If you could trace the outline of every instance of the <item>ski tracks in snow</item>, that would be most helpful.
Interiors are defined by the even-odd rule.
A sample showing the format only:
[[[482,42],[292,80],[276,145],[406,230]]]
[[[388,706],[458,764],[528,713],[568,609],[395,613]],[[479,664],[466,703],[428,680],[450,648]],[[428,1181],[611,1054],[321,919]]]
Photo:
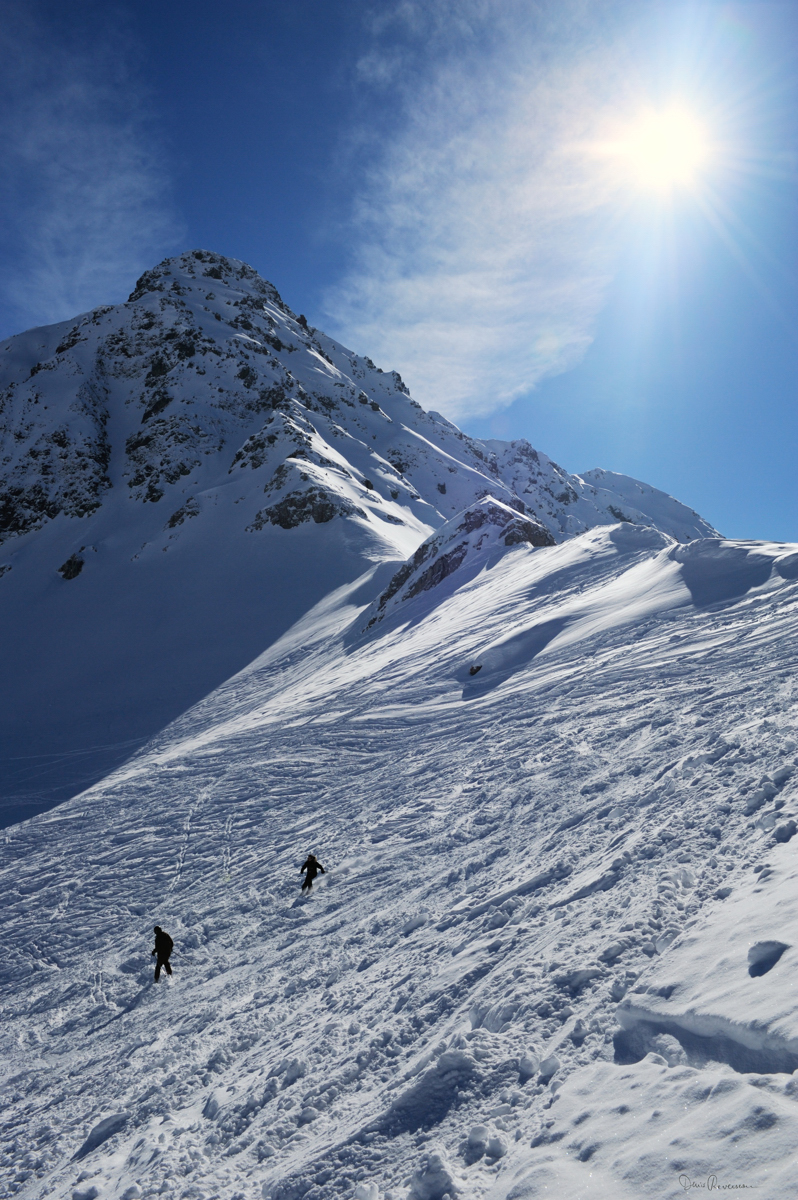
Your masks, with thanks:
[[[341,1195],[373,1200],[372,1186],[388,1200],[507,1194],[517,1173],[540,1163],[575,1190],[582,1162],[613,1187],[613,1125],[596,1115],[620,1077],[616,1062],[616,1004],[646,985],[647,971],[747,878],[793,846],[774,847],[774,823],[795,813],[796,613],[793,589],[768,599],[647,618],[630,631],[607,630],[516,673],[504,686],[463,704],[419,631],[385,708],[367,673],[353,674],[339,719],[296,724],[289,710],[220,737],[228,712],[262,711],[257,671],[237,677],[219,692],[217,726],[206,719],[189,755],[180,751],[189,718],[147,758],[57,811],[11,831],[2,851],[4,902],[2,1047],[4,1058],[3,1168],[8,1195],[66,1197],[94,1186],[103,1200],[136,1185],[144,1198],[164,1195],[333,1200]],[[646,1144],[653,1159],[635,1194],[659,1200],[673,1173],[667,1142]],[[152,986],[151,928],[156,921],[175,937],[174,978]],[[124,1112],[127,1122],[77,1165],[69,1160],[101,1120]],[[299,866],[311,850],[328,871],[299,904]],[[597,1085],[584,1120],[572,1090],[590,1077]],[[751,1125],[764,1155],[779,1130]],[[676,1105],[694,1075],[667,1083]],[[751,1117],[744,1093],[731,1092],[743,1123]],[[689,1167],[701,1158],[688,1139],[681,1155]],[[96,845],[87,887],[85,845]]]

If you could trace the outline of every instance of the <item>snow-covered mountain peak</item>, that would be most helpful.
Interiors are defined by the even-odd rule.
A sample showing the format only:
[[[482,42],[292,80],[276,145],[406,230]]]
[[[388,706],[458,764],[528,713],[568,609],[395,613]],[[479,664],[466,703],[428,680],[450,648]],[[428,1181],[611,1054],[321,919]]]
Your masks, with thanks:
[[[544,498],[535,511],[542,518],[559,524],[560,536],[572,536],[593,525],[592,513],[597,509],[605,514],[605,522],[625,522],[638,525],[653,525],[680,541],[719,536],[717,532],[695,512],[660,490],[624,475],[599,469],[573,476],[523,439],[507,442],[491,439],[485,441],[491,462],[504,479],[522,495],[529,493],[532,487]]]
[[[656,527],[679,540],[718,536],[707,523],[671,498],[622,478],[595,480],[570,475],[527,443],[480,442],[414,402],[401,378],[311,327],[247,264],[199,249],[164,261],[141,277],[126,303],[93,310],[65,323],[25,332],[0,344],[0,608],[16,639],[7,653],[2,742],[17,752],[0,773],[11,796],[45,805],[97,777],[100,759],[106,767],[254,658],[327,593],[357,578],[375,562],[403,563],[419,551],[441,564],[449,550],[426,545],[429,538],[488,498],[557,542],[618,521]],[[41,691],[51,697],[46,715],[41,713]],[[114,683],[127,681],[123,698]]]
[[[250,266],[242,261],[201,250],[193,250],[165,260],[139,277],[127,303],[134,303],[150,297],[156,298],[169,290],[185,296],[184,287],[190,292],[196,289],[207,298],[214,299],[217,293],[225,298],[232,294],[239,297],[247,295],[256,299],[256,303],[276,306],[281,313],[298,321],[298,317],[283,302],[276,288],[263,278]],[[207,294],[215,288],[216,292],[210,298]],[[306,330],[306,323],[303,319],[302,328]]]
[[[310,520],[320,525],[337,515],[372,523],[372,534],[394,541],[385,526],[409,522],[416,536],[436,527],[487,493],[542,522],[558,540],[596,524],[625,520],[656,525],[680,539],[716,534],[705,522],[668,496],[622,477],[573,477],[523,441],[482,443],[463,434],[446,418],[419,409],[396,372],[387,372],[311,327],[285,305],[276,289],[246,264],[198,249],[163,262],[140,278],[127,304],[96,309],[70,322],[31,331],[0,344],[0,410],[4,439],[0,493],[0,539],[23,535],[59,515],[82,519],[97,511],[111,488],[118,487],[132,499],[158,505],[218,486],[236,465],[267,472],[268,494],[278,503],[288,497],[292,526]],[[282,523],[272,504],[267,515],[251,514],[257,523]]]

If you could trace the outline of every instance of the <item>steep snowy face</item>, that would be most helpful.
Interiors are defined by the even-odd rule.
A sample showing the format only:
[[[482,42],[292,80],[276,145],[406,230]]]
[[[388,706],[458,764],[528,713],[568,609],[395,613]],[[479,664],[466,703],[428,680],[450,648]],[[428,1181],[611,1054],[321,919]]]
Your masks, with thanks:
[[[620,523],[540,546],[528,520],[488,498],[441,529],[366,630],[397,574],[395,561],[379,563],[325,597],[266,651],[111,776],[58,809],[8,830],[0,845],[0,1188],[18,1200],[152,1200],[166,1196],[262,1200],[513,1200],[554,1196],[659,1200],[706,1184],[786,1200],[795,1196],[798,910],[798,547],[705,539],[685,546],[654,529]],[[153,984],[153,926],[174,937],[173,976]],[[301,899],[299,866],[311,850],[326,868]],[[457,566],[424,574],[466,542]]]
[[[164,262],[141,277],[127,304],[101,308],[59,325],[30,331],[0,344],[0,619],[10,635],[4,650],[4,687],[0,696],[3,824],[50,805],[94,781],[157,730],[254,658],[325,595],[359,576],[370,564],[432,553],[426,539],[489,496],[542,539],[562,540],[591,527],[623,520],[652,524],[679,540],[715,535],[706,523],[667,496],[648,507],[606,481],[599,487],[569,475],[525,443],[480,443],[412,401],[401,379],[308,326],[250,266],[208,252],[195,251]]]

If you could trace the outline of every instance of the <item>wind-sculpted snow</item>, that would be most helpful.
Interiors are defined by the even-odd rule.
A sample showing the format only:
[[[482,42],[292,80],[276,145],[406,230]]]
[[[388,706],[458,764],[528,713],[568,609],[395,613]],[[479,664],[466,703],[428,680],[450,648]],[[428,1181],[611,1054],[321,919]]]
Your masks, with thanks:
[[[560,1196],[656,1200],[698,1187],[753,1188],[771,1200],[793,1197],[798,1090],[793,1074],[798,1012],[793,984],[798,790],[797,700],[798,582],[789,575],[798,547],[752,542],[691,545],[689,557],[666,535],[621,523],[551,546],[501,543],[502,525],[488,521],[492,547],[430,588],[396,602],[395,614],[362,631],[397,567],[385,561],[326,597],[269,649],[103,782],[51,812],[8,830],[0,850],[2,1193],[20,1200],[176,1196],[194,1200],[426,1200]],[[175,938],[174,975],[152,984],[152,927],[159,923]],[[298,867],[312,850],[327,870],[300,900]],[[708,603],[700,585],[716,587],[721,563],[730,569],[725,598]],[[560,630],[531,653],[532,630],[554,622]]]
[[[524,442],[484,442],[469,438],[443,417],[423,412],[401,379],[308,326],[250,266],[209,252],[195,251],[165,261],[141,277],[126,304],[102,307],[58,325],[29,331],[0,344],[0,618],[6,632],[0,726],[3,825],[53,804],[87,786],[271,644],[328,592],[359,577],[373,562],[401,563],[445,524],[490,495],[547,539],[559,540],[618,519],[656,526],[679,541],[716,534],[706,522],[671,498],[619,475],[596,481],[571,475]]]

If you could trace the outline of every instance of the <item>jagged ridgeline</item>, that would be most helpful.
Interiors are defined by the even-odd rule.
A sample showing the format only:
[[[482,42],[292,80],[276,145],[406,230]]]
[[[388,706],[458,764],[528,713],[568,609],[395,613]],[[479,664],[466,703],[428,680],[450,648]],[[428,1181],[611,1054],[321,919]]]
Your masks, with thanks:
[[[284,304],[275,288],[246,264],[199,250],[165,261],[141,277],[126,304],[96,309],[72,321],[34,330],[0,344],[3,451],[0,484],[0,535],[5,540],[34,530],[59,514],[82,519],[96,511],[112,486],[123,486],[132,499],[153,504],[252,470],[267,501],[250,524],[255,531],[270,523],[288,529],[309,520],[322,524],[340,515],[404,523],[406,506],[434,526],[488,493],[542,522],[557,539],[615,520],[669,525],[665,531],[682,540],[714,532],[694,513],[651,488],[600,471],[572,477],[526,443],[479,442],[464,435],[447,420],[420,410],[396,371],[385,372],[311,327]],[[200,515],[196,497],[192,506],[181,505],[181,516]]]
[[[94,780],[139,743],[250,661],[326,594],[385,561],[412,563],[438,530],[490,499],[545,544],[615,521],[655,526],[681,542],[716,534],[698,515],[664,494],[628,478],[599,471],[572,476],[525,442],[481,441],[468,437],[442,416],[421,410],[396,371],[385,371],[312,327],[284,303],[275,288],[244,263],[198,249],[166,261],[141,276],[127,302],[14,337],[0,344],[0,608],[6,630],[13,630],[0,718],[3,744],[15,748],[2,775],[15,816],[49,805]]]

